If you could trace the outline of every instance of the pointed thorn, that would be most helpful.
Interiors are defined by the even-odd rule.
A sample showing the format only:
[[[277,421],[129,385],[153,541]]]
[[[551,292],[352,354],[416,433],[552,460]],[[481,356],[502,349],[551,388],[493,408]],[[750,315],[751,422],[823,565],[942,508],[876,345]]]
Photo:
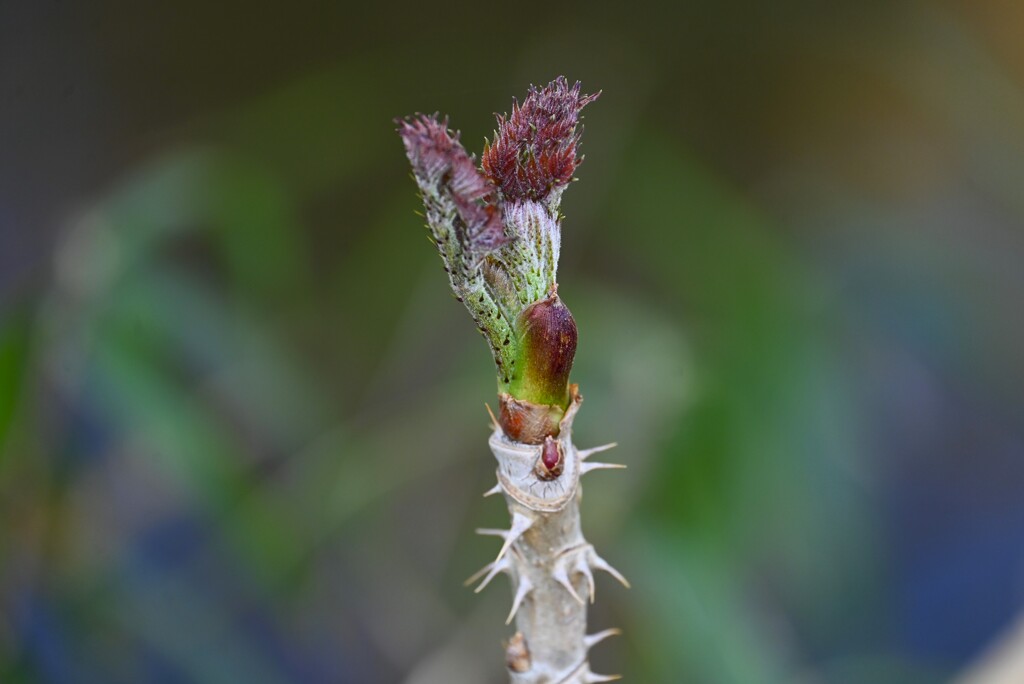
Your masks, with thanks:
[[[614,442],[584,450],[579,450],[578,453],[580,460],[585,460],[590,456],[594,454],[609,450],[619,445]]]
[[[485,407],[490,417],[492,424],[493,428],[500,428],[499,423],[494,414],[489,404],[485,402]]]
[[[508,534],[507,530],[488,528],[478,528],[474,531],[479,535],[486,536],[493,536],[504,537]]]
[[[630,584],[622,574],[602,558],[591,548],[589,555],[589,560],[591,567],[604,571],[611,575],[621,583],[627,589],[631,588]]]
[[[552,574],[553,578],[567,590],[576,601],[582,605],[584,601],[577,593],[571,581],[567,567],[568,564],[564,562],[559,562]]]
[[[489,563],[476,572],[465,580],[462,585],[467,587],[475,582],[491,570],[495,563]]]
[[[512,607],[505,624],[510,624],[526,596],[533,588],[533,585],[527,577],[523,576],[520,579]]]
[[[583,463],[581,466],[581,476],[595,470],[606,469],[624,469],[628,467],[622,464],[618,464],[595,462]]]
[[[515,541],[519,539],[525,531],[531,527],[533,523],[533,519],[516,512],[513,515],[512,528],[503,534],[505,541],[497,556],[496,561],[504,557],[508,550]]]
[[[478,586],[474,589],[474,593],[480,593],[491,581],[498,573],[505,569],[496,564]]]
[[[485,572],[486,574],[479,586],[474,589],[474,593],[480,593],[492,580],[499,572],[507,572],[510,568],[510,564],[506,557],[487,565],[466,581],[467,586],[481,577]]]
[[[589,671],[586,672],[583,681],[588,684],[594,684],[602,682],[607,682],[619,680],[623,677],[620,675],[599,675]]]
[[[595,584],[593,575],[585,559],[581,559],[577,564],[577,568],[584,576],[588,589],[589,600],[592,605],[595,601]]]
[[[617,628],[610,628],[594,634],[585,636],[584,643],[588,650],[599,643],[610,637],[621,635],[621,630]]]
[[[497,494],[501,493],[503,490],[502,486],[499,481],[494,487],[484,492],[483,497],[488,497]]]

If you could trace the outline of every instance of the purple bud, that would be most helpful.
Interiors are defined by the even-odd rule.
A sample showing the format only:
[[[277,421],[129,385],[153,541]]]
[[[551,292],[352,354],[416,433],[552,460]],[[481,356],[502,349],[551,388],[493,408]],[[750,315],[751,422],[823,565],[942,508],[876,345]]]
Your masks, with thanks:
[[[544,440],[540,457],[535,468],[535,473],[539,479],[547,481],[556,479],[562,474],[564,467],[564,456],[561,444],[550,436],[547,436]]]

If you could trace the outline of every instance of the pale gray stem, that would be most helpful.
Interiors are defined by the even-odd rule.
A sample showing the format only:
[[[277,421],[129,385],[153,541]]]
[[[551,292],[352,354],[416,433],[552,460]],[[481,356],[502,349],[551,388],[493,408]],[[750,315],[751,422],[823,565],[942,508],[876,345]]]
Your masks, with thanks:
[[[488,443],[498,462],[498,485],[486,494],[504,493],[513,522],[509,530],[478,530],[482,533],[501,537],[504,542],[497,558],[477,575],[484,578],[477,590],[481,590],[499,573],[509,574],[515,594],[509,620],[515,616],[517,631],[507,646],[506,661],[512,684],[588,684],[615,680],[619,677],[591,673],[588,658],[589,648],[618,630],[607,630],[590,636],[586,634],[587,601],[594,602],[594,568],[606,571],[628,587],[624,577],[600,557],[582,535],[579,508],[581,496],[580,477],[591,470],[621,466],[585,461],[592,454],[615,445],[580,451],[572,443],[571,426],[581,400],[577,395],[560,424],[559,442],[565,458],[563,474],[553,480],[539,478],[537,465],[542,447],[511,441],[497,425]]]
[[[529,667],[523,672],[516,672],[514,658],[507,656],[512,684],[530,684],[579,683],[591,681],[587,657],[588,647],[586,643],[587,601],[593,587],[593,578],[588,569],[585,573],[575,571],[576,566],[587,567],[585,556],[588,547],[581,531],[578,492],[576,498],[559,512],[538,514],[533,525],[514,543],[510,551],[515,598],[523,597],[515,615],[517,632],[521,635],[528,657]],[[506,496],[511,514],[524,515],[525,509],[510,496]]]

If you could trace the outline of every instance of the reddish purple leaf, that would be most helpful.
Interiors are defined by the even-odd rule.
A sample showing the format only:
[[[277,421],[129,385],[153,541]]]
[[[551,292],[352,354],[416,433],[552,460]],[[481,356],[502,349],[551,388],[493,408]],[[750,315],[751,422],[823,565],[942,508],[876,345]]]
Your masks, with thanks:
[[[458,140],[458,134],[452,134],[447,127],[447,119],[438,122],[437,115],[419,115],[411,119],[400,121],[399,130],[415,175],[421,182],[451,197],[462,223],[456,227],[461,242],[476,257],[498,248],[509,240],[504,233],[497,189],[477,168],[473,160]]]
[[[581,95],[579,81],[570,87],[566,79],[561,76],[543,88],[532,87],[522,105],[514,104],[511,116],[498,115],[499,128],[493,142],[486,146],[482,156],[482,167],[487,178],[500,189],[505,200],[543,199],[554,189],[565,185],[571,180],[580,160],[575,155],[580,136],[576,129],[581,109],[601,94]]]

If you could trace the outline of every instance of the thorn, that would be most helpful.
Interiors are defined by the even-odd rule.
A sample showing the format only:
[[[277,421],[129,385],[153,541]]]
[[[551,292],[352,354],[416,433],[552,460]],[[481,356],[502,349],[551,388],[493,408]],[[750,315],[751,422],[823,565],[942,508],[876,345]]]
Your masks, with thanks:
[[[619,445],[615,442],[610,443],[584,450],[579,450],[578,453],[580,460],[585,460],[591,455],[614,448]]]
[[[592,635],[588,635],[584,637],[584,644],[588,650],[599,643],[610,637],[621,635],[621,630],[617,628],[611,628]]]
[[[526,596],[534,587],[527,576],[521,576],[519,582],[512,607],[505,624],[510,624]]]
[[[581,466],[581,476],[595,470],[606,469],[624,469],[628,466],[621,464],[593,462],[589,463],[583,463]]]
[[[486,573],[490,571],[494,564],[495,563],[489,563],[482,568],[474,573],[463,582],[463,586],[467,587],[475,582]]]
[[[591,567],[604,571],[611,575],[621,583],[627,589],[631,588],[630,584],[622,574],[597,554],[591,546],[589,550],[588,559]]]
[[[479,586],[474,589],[474,593],[480,593],[491,581],[499,572],[508,572],[510,568],[510,563],[506,557],[500,560],[490,563],[465,581],[464,585],[467,586],[474,582],[486,573],[486,574]]]
[[[497,429],[500,429],[499,423],[494,414],[491,408],[487,402],[485,402],[485,407],[490,417],[493,427]]]
[[[533,523],[533,519],[514,511],[511,529],[507,530],[485,528],[477,529],[477,534],[489,536],[498,536],[504,538],[504,543],[494,562],[501,560],[511,546],[525,531],[531,527]]]
[[[474,593],[480,593],[499,572],[507,571],[508,569],[507,565],[504,566],[500,563],[492,564],[492,567],[490,571],[480,584],[474,591]]]
[[[619,680],[623,677],[620,675],[599,675],[587,670],[584,675],[583,681],[588,684],[594,684],[602,682],[607,682]]]
[[[525,531],[531,527],[533,523],[533,519],[514,511],[513,516],[512,525],[504,544],[498,555],[499,559],[505,555],[509,548]]]
[[[584,575],[585,580],[587,584],[588,590],[589,600],[592,605],[595,601],[595,585],[594,578],[586,559],[583,556],[583,554],[578,554],[576,566],[577,571]]]
[[[488,497],[497,494],[501,493],[503,490],[502,486],[499,481],[494,487],[484,492],[483,497]]]
[[[568,563],[564,557],[556,562],[556,566],[551,576],[567,590],[576,601],[582,605],[584,601],[577,593],[572,583],[568,570]]]

